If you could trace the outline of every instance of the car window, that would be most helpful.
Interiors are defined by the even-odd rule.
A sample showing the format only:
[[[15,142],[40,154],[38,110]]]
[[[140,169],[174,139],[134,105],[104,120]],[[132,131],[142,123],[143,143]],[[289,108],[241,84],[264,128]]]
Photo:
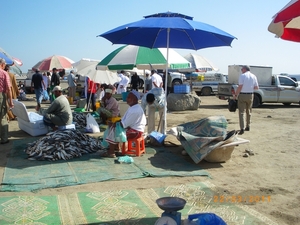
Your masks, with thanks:
[[[279,77],[279,79],[280,85],[287,86],[295,86],[295,82],[294,82],[290,79],[283,77]]]

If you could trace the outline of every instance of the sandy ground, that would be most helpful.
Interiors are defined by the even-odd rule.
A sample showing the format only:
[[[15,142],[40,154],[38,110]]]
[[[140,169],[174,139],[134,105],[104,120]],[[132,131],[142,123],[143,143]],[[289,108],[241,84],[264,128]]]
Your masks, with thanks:
[[[220,196],[225,195],[233,197],[238,196],[243,196],[249,199],[243,204],[259,212],[278,224],[300,224],[300,155],[299,148],[300,144],[299,133],[300,117],[298,105],[292,105],[288,107],[281,104],[266,104],[257,109],[253,109],[252,117],[251,132],[245,132],[241,137],[250,140],[250,144],[245,144],[235,147],[234,151],[230,160],[225,163],[210,163],[203,161],[198,164],[210,173],[212,179],[205,177],[191,177],[175,178],[171,177],[157,178],[148,178],[120,181],[109,181],[76,186],[71,186],[60,188],[42,190],[36,193],[0,193],[1,196],[20,195],[53,195],[61,193],[67,193],[96,190],[101,191],[127,189],[148,188],[166,186],[172,184],[181,184],[187,182],[195,182],[208,180],[216,186],[219,191]],[[213,115],[224,115],[229,122],[228,131],[239,129],[238,120],[238,113],[229,112],[227,108],[227,102],[216,98],[215,96],[210,96],[206,97],[201,97],[201,107],[196,111],[173,112],[168,114],[168,128],[173,127],[178,124],[196,120]],[[6,166],[7,157],[12,147],[12,140],[31,137],[24,132],[19,130],[17,121],[11,121],[9,124],[11,143],[0,146],[0,179],[2,180],[5,164]],[[169,135],[165,141],[180,145],[171,150],[180,155],[183,149],[178,140],[173,136]],[[256,196],[261,199],[271,197],[266,201],[250,202],[249,198]],[[35,101],[25,102],[30,112],[34,110]],[[251,149],[255,154],[249,157],[243,157],[245,149]]]

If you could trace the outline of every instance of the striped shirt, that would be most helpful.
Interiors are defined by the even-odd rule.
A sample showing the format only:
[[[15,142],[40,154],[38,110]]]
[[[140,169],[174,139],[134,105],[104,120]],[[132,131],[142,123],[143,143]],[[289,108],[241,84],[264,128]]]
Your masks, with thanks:
[[[0,93],[7,93],[9,89],[11,86],[10,78],[7,72],[0,68]]]

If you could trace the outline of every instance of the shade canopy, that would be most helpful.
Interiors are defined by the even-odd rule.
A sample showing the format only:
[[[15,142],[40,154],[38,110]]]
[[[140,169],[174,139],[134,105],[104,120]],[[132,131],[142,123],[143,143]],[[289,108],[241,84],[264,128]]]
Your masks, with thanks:
[[[152,69],[150,68],[159,69],[165,69],[167,65],[167,48],[156,48],[152,49],[145,47],[138,46],[132,45],[126,45],[121,47],[120,47],[112,52],[108,55],[97,65],[97,69],[104,70],[118,70],[127,69],[131,70],[135,67],[139,69]],[[189,68],[190,64],[187,60],[174,50],[170,48],[169,53],[168,67],[173,69],[184,68]]]
[[[38,69],[41,71],[50,71],[54,68],[58,69],[59,70],[66,69],[70,69],[74,66],[71,65],[75,62],[67,57],[58,55],[54,55],[49,57],[48,57],[40,61],[35,65],[31,68],[34,70]]]
[[[281,9],[273,18],[273,19],[268,28],[268,30],[272,33],[276,34],[276,37],[278,37],[284,40],[292,41],[296,42],[300,42],[300,0],[291,0],[288,4]]]

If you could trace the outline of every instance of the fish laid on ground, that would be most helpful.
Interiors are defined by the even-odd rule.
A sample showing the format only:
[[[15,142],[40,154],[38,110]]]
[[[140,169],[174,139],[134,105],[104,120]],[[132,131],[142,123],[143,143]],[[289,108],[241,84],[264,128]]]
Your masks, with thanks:
[[[72,158],[79,157],[83,154],[93,153],[99,150],[104,149],[99,140],[95,138],[85,134],[78,130],[68,129],[70,130],[57,131],[51,132],[34,142],[28,144],[27,148],[23,151],[28,154],[28,160],[46,160],[53,161],[61,159],[67,160]]]

